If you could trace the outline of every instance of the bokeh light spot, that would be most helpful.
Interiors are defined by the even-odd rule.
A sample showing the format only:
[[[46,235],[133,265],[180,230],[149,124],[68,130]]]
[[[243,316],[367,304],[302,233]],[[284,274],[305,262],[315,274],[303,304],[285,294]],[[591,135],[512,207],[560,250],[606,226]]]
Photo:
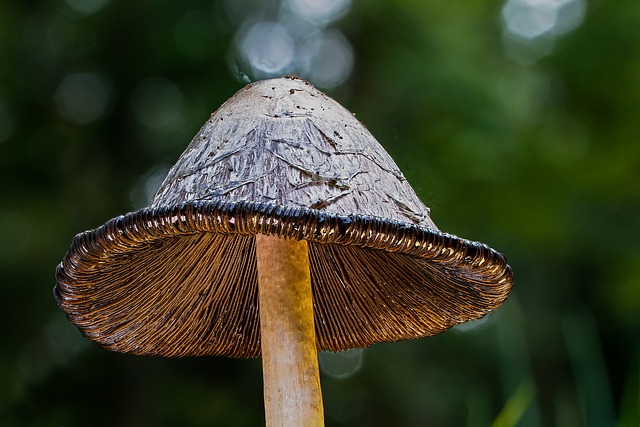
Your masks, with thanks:
[[[234,75],[241,81],[246,82],[292,74],[296,74],[308,80],[313,84],[323,89],[329,89],[344,83],[351,74],[354,63],[354,56],[352,47],[341,31],[328,26],[347,13],[351,6],[351,0],[282,0],[254,9],[254,13],[242,15],[234,12],[235,8],[231,2],[226,2],[230,21],[234,22],[243,17],[242,25],[236,34],[234,55],[230,58],[229,65]],[[246,3],[252,0],[241,0]]]
[[[556,10],[548,0],[509,0],[503,8],[502,13],[507,30],[512,34],[526,39],[530,39],[538,37],[552,30],[555,25],[556,19]]]
[[[304,19],[318,25],[325,26],[339,19],[347,13],[351,5],[351,0],[288,0],[288,6],[292,12]]]
[[[556,93],[552,93],[550,76],[541,68],[533,66],[529,67],[514,66],[509,69],[507,69],[498,81],[497,90],[501,101],[505,110],[508,111],[513,119],[520,120],[524,122],[537,119],[540,114],[544,114],[544,107],[551,105],[558,100],[554,97],[560,96],[561,88],[555,88]]]
[[[503,27],[503,39],[506,51],[513,57],[521,62],[530,63],[534,62],[551,52],[556,38],[576,28],[584,18],[586,7],[586,0],[507,0],[501,12]]]
[[[103,116],[107,110],[111,96],[111,85],[103,75],[92,72],[78,72],[68,74],[59,85],[55,98],[57,108],[60,115],[69,121],[78,124],[88,124],[97,120]]]
[[[561,35],[573,30],[583,22],[586,12],[586,0],[567,0],[560,5],[557,10],[557,15],[556,24],[554,28],[554,34]]]
[[[502,11],[505,27],[513,35],[527,39],[535,38],[550,33],[554,35],[564,34],[579,25],[585,14],[585,0],[508,0]]]
[[[90,15],[97,12],[108,4],[110,0],[65,0],[68,6],[75,11],[83,15]]]
[[[287,72],[294,58],[295,52],[295,42],[283,25],[277,22],[258,22],[251,25],[245,33],[241,35],[239,43],[240,52],[252,70],[255,78],[259,79],[282,75]]]
[[[322,33],[312,38],[301,46],[299,59],[300,65],[300,74],[318,86],[324,88],[332,88],[344,82],[350,76],[353,66],[353,52],[351,46],[342,33],[336,30],[331,30]]]
[[[345,379],[357,373],[362,367],[364,353],[362,349],[354,349],[340,352],[323,352],[319,353],[319,361],[321,372],[335,379]]]

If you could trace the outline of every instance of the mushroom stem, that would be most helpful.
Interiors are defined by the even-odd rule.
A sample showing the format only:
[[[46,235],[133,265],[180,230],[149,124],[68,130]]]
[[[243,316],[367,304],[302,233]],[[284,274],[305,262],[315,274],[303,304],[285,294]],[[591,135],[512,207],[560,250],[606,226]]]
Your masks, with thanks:
[[[313,311],[313,307],[307,242],[259,234],[256,237],[256,255],[258,274],[260,321],[266,426],[323,426],[324,422]]]

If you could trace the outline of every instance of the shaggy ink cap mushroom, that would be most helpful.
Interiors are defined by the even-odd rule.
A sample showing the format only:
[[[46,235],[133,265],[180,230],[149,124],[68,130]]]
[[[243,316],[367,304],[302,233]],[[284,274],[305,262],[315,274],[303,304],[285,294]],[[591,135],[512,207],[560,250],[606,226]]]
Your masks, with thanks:
[[[437,334],[457,324],[482,317],[505,301],[513,283],[512,273],[503,256],[485,245],[440,232],[432,221],[427,207],[420,201],[392,159],[369,132],[349,111],[302,79],[293,76],[250,84],[233,96],[210,117],[171,170],[148,207],[113,219],[100,227],[77,235],[56,273],[55,297],[59,305],[87,337],[113,351],[165,356],[220,355],[238,357],[256,357],[261,355],[255,239],[257,233],[308,241],[317,349],[335,351]]]

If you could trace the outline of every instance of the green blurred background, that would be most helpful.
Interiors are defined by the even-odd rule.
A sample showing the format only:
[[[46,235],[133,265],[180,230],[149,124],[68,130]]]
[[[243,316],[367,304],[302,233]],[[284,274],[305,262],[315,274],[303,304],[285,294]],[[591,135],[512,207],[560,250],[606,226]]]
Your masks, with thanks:
[[[84,339],[56,306],[52,296],[54,270],[77,232],[96,227],[115,216],[144,206],[162,178],[213,110],[250,80],[295,73],[310,80],[356,114],[397,161],[442,230],[488,244],[507,255],[517,281],[506,305],[483,319],[425,340],[376,345],[363,351],[320,355],[327,426],[639,426],[640,352],[640,6],[636,0],[465,0],[455,1],[242,0],[142,1],[90,0],[0,1],[0,272],[2,349],[0,356],[0,426],[251,426],[264,424],[260,361],[217,358],[163,359],[109,353]]]

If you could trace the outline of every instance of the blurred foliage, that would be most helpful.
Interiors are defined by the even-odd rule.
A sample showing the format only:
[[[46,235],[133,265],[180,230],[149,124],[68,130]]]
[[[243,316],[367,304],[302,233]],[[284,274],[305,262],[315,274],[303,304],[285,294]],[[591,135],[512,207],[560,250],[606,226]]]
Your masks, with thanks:
[[[526,61],[507,52],[500,1],[423,2],[416,0],[354,2],[347,14],[334,24],[350,43],[355,61],[349,80],[327,92],[357,115],[390,152],[444,231],[487,243],[506,254],[517,276],[514,291],[505,306],[483,319],[430,339],[374,346],[364,351],[351,375],[322,375],[327,425],[403,425],[637,426],[640,379],[640,226],[640,120],[640,8],[633,0],[589,0],[583,20],[574,30],[544,42],[553,49]],[[110,353],[83,339],[52,301],[53,272],[75,234],[142,205],[210,113],[243,85],[233,61],[238,14],[248,17],[259,1],[38,1],[0,2],[0,283],[5,306],[0,310],[3,348],[0,354],[0,424],[10,426],[259,425],[263,422],[260,360],[146,358]]]

